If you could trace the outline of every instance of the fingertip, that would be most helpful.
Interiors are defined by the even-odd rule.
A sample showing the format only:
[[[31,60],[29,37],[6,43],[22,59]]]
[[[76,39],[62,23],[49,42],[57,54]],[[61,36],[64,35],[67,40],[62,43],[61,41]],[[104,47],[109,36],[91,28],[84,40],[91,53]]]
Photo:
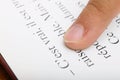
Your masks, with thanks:
[[[117,10],[115,10],[112,8],[108,8],[108,6],[110,6],[108,3],[107,6],[108,4],[107,9],[106,6],[106,1],[102,0],[102,1],[95,0],[91,0],[90,4],[89,2],[87,6],[80,15],[76,21],[68,30],[65,34],[64,39],[65,44],[68,48],[76,50],[81,49],[79,50],[85,49],[92,45],[104,31],[108,25],[117,14]],[[104,2],[103,4],[101,3]]]

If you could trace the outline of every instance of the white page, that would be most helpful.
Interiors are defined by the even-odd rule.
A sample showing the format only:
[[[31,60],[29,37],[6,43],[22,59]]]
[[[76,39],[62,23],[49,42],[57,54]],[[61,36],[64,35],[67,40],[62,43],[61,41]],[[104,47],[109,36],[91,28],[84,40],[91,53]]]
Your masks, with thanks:
[[[120,53],[119,55],[120,49],[120,41],[119,43],[120,35],[120,17],[118,16],[114,19],[106,30],[96,42],[89,48],[85,50],[81,51],[73,51],[69,49],[64,46],[63,39],[64,33],[75,20],[88,2],[88,0],[33,0],[1,0],[0,3],[0,51],[3,56],[19,80],[119,80],[120,78],[119,73],[120,75]],[[63,8],[64,10],[60,9]]]

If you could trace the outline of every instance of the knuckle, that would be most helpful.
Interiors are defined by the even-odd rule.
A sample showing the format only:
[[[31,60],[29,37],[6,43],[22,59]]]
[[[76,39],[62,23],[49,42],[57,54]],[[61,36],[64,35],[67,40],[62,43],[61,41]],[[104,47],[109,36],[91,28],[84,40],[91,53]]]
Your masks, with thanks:
[[[107,13],[109,9],[110,11],[112,7],[111,6],[111,2],[107,0],[91,0],[88,5],[88,7],[94,9],[94,11],[95,11],[101,15],[103,15]]]

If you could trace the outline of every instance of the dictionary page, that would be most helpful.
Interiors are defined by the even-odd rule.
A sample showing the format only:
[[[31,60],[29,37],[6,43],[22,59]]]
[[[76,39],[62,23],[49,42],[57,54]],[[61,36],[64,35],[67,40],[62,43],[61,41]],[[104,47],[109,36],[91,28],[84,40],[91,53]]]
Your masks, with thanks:
[[[120,71],[120,36],[120,16],[115,17],[111,23],[108,27],[100,37],[92,46],[85,50],[81,50],[75,51],[69,49],[64,45],[63,38],[64,34],[66,31],[72,24],[84,8],[88,2],[88,0],[33,0],[1,0],[0,3],[0,52],[16,76],[19,80],[120,80],[120,75],[119,77]]]

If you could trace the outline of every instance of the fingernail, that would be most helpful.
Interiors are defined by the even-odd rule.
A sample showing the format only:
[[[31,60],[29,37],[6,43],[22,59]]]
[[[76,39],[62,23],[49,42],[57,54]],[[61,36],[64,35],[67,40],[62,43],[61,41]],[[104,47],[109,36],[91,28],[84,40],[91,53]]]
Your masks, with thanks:
[[[65,42],[68,43],[73,43],[77,42],[82,38],[84,31],[84,29],[82,25],[80,24],[76,24],[74,25],[69,29],[68,30],[65,34],[64,39]]]

